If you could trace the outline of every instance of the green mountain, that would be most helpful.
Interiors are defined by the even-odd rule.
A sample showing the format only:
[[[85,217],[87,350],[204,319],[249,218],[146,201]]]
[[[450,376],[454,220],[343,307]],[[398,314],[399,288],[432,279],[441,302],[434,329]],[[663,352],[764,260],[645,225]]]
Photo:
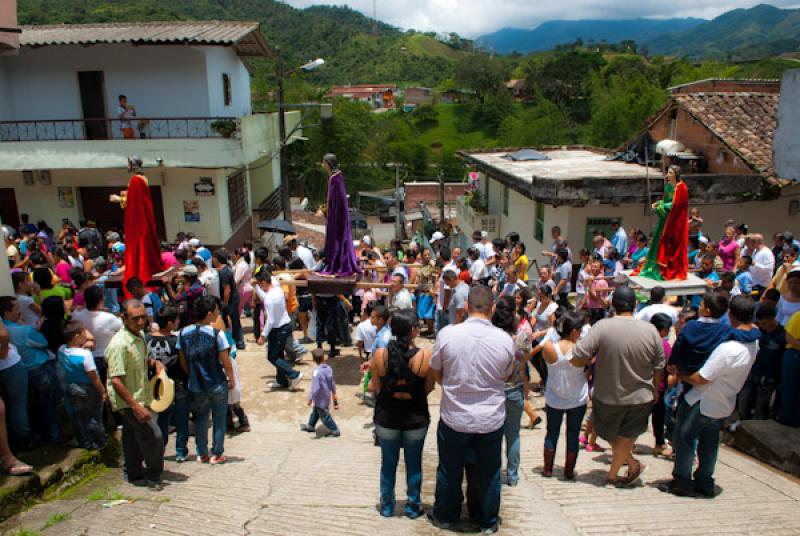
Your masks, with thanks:
[[[19,0],[18,11],[20,24],[45,24],[135,21],[188,20],[255,20],[261,22],[262,31],[270,45],[280,47],[286,66],[298,65],[309,59],[321,57],[327,61],[326,68],[317,70],[308,79],[321,84],[348,83],[409,82],[434,85],[452,76],[452,60],[462,54],[459,48],[469,46],[469,42],[452,37],[449,43],[440,42],[433,35],[402,31],[389,25],[373,20],[354,10],[344,7],[315,6],[301,10],[273,0]]]
[[[681,32],[665,34],[644,42],[651,53],[687,56],[691,58],[710,58],[734,60],[750,60],[799,50],[800,44],[800,9],[781,9],[765,4],[761,4],[749,9],[736,9],[725,13],[710,21]]]

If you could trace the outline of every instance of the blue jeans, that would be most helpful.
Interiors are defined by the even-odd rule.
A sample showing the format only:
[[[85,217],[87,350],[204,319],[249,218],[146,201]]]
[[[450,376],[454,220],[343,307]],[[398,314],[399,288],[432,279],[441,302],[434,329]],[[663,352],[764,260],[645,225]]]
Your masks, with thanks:
[[[411,430],[397,430],[376,425],[376,433],[379,439],[381,452],[380,487],[380,512],[383,517],[392,517],[395,504],[395,492],[396,472],[399,459],[400,448],[403,448],[406,468],[407,500],[405,511],[410,517],[417,517],[421,514],[422,454],[428,426]]]
[[[330,413],[329,409],[320,407],[314,406],[309,417],[308,426],[310,428],[315,428],[318,420],[321,420],[324,425],[331,431],[337,431],[338,428]]]
[[[548,405],[546,406],[547,426],[547,431],[545,439],[545,448],[555,450],[559,439],[562,420],[565,413],[567,422],[566,429],[566,436],[567,452],[577,453],[579,450],[579,439],[580,429],[587,407],[588,406],[584,405],[564,410],[552,408]]]
[[[435,330],[437,333],[442,329],[448,325],[449,325],[449,316],[447,310],[440,310],[436,309],[434,314],[435,324]]]
[[[42,427],[41,434],[43,439],[46,443],[55,444],[61,440],[61,433],[58,418],[58,407],[61,391],[57,377],[54,362],[49,361],[36,368],[28,371],[29,399],[33,401],[34,413],[34,422],[39,421]]]
[[[228,390],[226,384],[221,384],[199,393],[191,393],[191,408],[195,418],[195,439],[197,456],[208,456],[208,431],[209,413],[211,414],[212,428],[212,445],[211,454],[215,456],[223,455],[227,420],[227,410]]]
[[[29,423],[28,408],[28,392],[29,386],[28,371],[21,361],[11,367],[0,371],[0,383],[6,403],[6,410],[12,433],[14,439],[23,442],[29,438],[31,432]]]
[[[519,386],[512,389],[506,389],[506,417],[504,427],[504,432],[506,444],[507,470],[507,476],[509,484],[512,485],[519,480],[518,472],[520,463],[520,430],[521,418],[524,408],[524,400],[523,387]]]
[[[276,382],[283,387],[289,387],[289,380],[297,377],[300,373],[293,369],[291,365],[285,358],[285,345],[292,332],[290,323],[271,330],[267,337],[267,359],[276,369]]]
[[[697,489],[707,493],[714,493],[714,482],[713,475],[717,458],[720,439],[720,432],[725,419],[714,419],[700,414],[700,401],[692,407],[682,399],[677,409],[677,418],[673,438],[673,446],[675,454],[675,463],[673,471],[673,478],[683,487],[689,489]],[[696,444],[698,466],[694,474],[694,481],[691,472]]]
[[[800,351],[793,348],[789,348],[785,350],[782,363],[782,367],[780,389],[780,399],[779,422],[785,425],[796,427],[800,426]]]
[[[497,523],[500,504],[501,488],[501,474],[503,427],[488,433],[464,433],[455,431],[440,420],[437,432],[437,442],[439,458],[436,486],[434,512],[435,517],[444,522],[456,522],[460,517],[463,499],[462,486],[466,455],[469,450],[474,450],[478,480],[477,490],[480,490],[480,512],[469,512],[479,522],[481,529],[494,527]]]
[[[72,406],[72,422],[78,444],[82,448],[91,450],[103,448],[107,441],[103,420],[103,402],[100,394],[91,383],[67,383],[67,394]]]
[[[172,405],[158,416],[158,425],[161,431],[165,446],[167,445],[169,428],[170,423],[174,416],[174,421],[176,429],[176,455],[186,457],[188,453],[189,421],[189,416],[191,404],[191,399],[190,394],[186,388],[181,385],[181,388],[176,381],[174,400]]]

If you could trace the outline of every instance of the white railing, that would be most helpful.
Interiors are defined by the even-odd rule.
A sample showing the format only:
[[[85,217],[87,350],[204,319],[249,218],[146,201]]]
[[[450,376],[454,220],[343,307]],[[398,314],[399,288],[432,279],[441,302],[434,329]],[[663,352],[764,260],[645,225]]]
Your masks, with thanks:
[[[485,231],[492,237],[501,236],[501,219],[500,215],[494,214],[482,214],[478,213],[470,206],[466,204],[463,196],[457,197],[457,218],[462,229],[468,228],[472,231],[478,230]]]

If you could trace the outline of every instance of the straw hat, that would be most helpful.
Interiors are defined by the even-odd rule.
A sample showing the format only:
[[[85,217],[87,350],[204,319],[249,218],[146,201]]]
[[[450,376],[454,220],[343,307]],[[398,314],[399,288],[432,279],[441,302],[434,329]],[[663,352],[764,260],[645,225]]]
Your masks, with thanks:
[[[159,374],[153,377],[150,381],[149,387],[153,397],[153,401],[150,405],[150,409],[155,412],[159,413],[164,411],[170,407],[174,398],[174,381],[168,377],[164,369]]]

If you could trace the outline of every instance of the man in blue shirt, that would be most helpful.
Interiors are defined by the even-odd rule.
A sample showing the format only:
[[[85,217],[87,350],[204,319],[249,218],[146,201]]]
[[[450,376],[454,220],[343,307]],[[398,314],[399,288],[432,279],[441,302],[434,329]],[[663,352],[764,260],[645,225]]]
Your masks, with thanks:
[[[62,440],[58,418],[59,387],[55,369],[55,361],[50,361],[47,351],[48,343],[44,336],[31,326],[20,324],[21,310],[17,301],[14,297],[5,296],[0,298],[0,313],[12,343],[16,346],[28,376],[28,399],[33,402],[34,413],[30,422],[41,423],[43,440],[50,444],[58,444]]]
[[[610,223],[612,231],[614,235],[611,241],[612,245],[616,248],[618,253],[623,257],[627,254],[628,246],[628,237],[626,232],[620,223],[620,219],[613,218]]]
[[[714,257],[706,254],[701,261],[700,270],[697,275],[706,281],[707,287],[710,289],[714,288],[720,280],[719,276],[714,269]],[[703,300],[703,295],[694,295],[691,301],[693,307],[697,309],[699,308]]]
[[[373,356],[376,350],[382,348],[387,348],[392,336],[389,321],[390,314],[388,306],[378,306],[373,309],[379,320],[383,322],[383,326],[378,330],[373,344],[370,350],[370,355]]]

